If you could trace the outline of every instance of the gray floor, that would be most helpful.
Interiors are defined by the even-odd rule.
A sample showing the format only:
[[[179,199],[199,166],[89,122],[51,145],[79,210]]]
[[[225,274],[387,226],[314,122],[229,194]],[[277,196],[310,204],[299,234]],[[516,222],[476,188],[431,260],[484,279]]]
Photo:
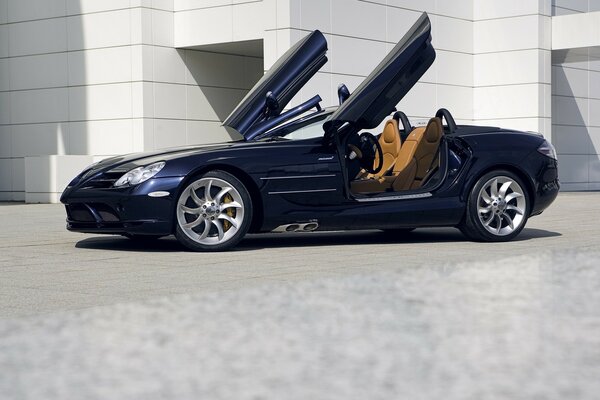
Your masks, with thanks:
[[[563,194],[547,212],[531,220],[517,241],[499,244],[470,243],[453,229],[416,230],[408,239],[392,239],[379,232],[356,232],[253,236],[242,242],[238,251],[218,254],[197,254],[184,251],[173,239],[162,239],[150,249],[116,237],[86,236],[65,232],[61,206],[51,205],[0,204],[0,391],[0,399],[188,398],[235,399],[377,398],[444,399],[596,398],[600,385],[600,193]]]

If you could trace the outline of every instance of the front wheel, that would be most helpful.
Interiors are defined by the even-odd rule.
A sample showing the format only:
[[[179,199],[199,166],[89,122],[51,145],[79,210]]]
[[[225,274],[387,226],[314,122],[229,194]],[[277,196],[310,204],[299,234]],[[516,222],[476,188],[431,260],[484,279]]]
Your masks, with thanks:
[[[519,234],[524,227],[528,218],[530,207],[530,200],[525,186],[521,179],[511,172],[503,170],[498,170],[486,174],[479,179],[471,191],[467,203],[466,214],[463,222],[459,227],[463,234],[472,240],[494,242],[509,241]]]
[[[181,193],[176,204],[176,224],[175,235],[179,242],[189,249],[196,251],[220,251],[227,250],[235,246],[244,236],[249,228],[252,217],[252,207],[250,195],[242,183],[235,177],[227,172],[215,170],[207,173],[187,185]]]

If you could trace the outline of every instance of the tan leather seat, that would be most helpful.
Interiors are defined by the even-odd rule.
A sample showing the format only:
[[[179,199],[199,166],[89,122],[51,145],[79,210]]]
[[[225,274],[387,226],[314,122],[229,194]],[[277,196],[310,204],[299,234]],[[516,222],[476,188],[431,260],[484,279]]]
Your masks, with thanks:
[[[377,174],[363,173],[358,176],[364,178],[380,178],[392,170],[398,158],[401,148],[401,142],[397,120],[390,119],[385,122],[383,131],[378,141],[382,149],[383,157],[383,164],[381,169]],[[379,157],[377,153],[374,162],[374,166],[379,165]]]
[[[432,167],[433,162],[437,155],[441,138],[443,133],[443,127],[440,118],[431,118],[426,127],[420,127],[412,131],[406,139],[394,169],[395,178],[392,184],[393,191],[398,191],[419,188]]]
[[[443,132],[442,121],[438,118],[431,118],[426,127],[419,127],[414,129],[408,136],[402,145],[399,155],[390,175],[376,178],[353,181],[351,184],[352,191],[356,193],[368,193],[383,192],[390,189],[394,191],[399,191],[419,188],[423,180],[432,168],[438,152],[440,142]]]

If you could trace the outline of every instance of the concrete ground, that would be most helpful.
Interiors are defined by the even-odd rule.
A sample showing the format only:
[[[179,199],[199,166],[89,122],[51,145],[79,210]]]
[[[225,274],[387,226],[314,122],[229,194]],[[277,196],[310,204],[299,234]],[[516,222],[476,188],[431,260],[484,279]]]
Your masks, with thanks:
[[[600,385],[600,193],[563,193],[546,213],[532,219],[515,242],[488,244],[467,242],[455,229],[421,229],[404,238],[391,238],[378,231],[358,232],[254,235],[243,241],[237,251],[215,254],[185,252],[174,239],[164,238],[149,247],[118,237],[85,236],[64,230],[64,212],[59,205],[0,204],[0,399],[190,398],[234,399],[377,398],[445,399],[596,398]]]

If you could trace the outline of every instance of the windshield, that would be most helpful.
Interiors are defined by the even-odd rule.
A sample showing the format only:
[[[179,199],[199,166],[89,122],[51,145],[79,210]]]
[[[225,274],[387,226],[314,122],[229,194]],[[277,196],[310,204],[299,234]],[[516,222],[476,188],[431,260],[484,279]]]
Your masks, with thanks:
[[[296,140],[314,138],[323,136],[323,128],[322,126],[324,118],[313,122],[287,134],[285,136],[287,139]]]
[[[265,138],[274,138],[272,137],[284,138],[290,140],[297,140],[323,137],[323,123],[329,119],[332,114],[332,109],[327,112],[317,112],[292,121],[286,121],[280,125],[275,127],[264,135]]]

